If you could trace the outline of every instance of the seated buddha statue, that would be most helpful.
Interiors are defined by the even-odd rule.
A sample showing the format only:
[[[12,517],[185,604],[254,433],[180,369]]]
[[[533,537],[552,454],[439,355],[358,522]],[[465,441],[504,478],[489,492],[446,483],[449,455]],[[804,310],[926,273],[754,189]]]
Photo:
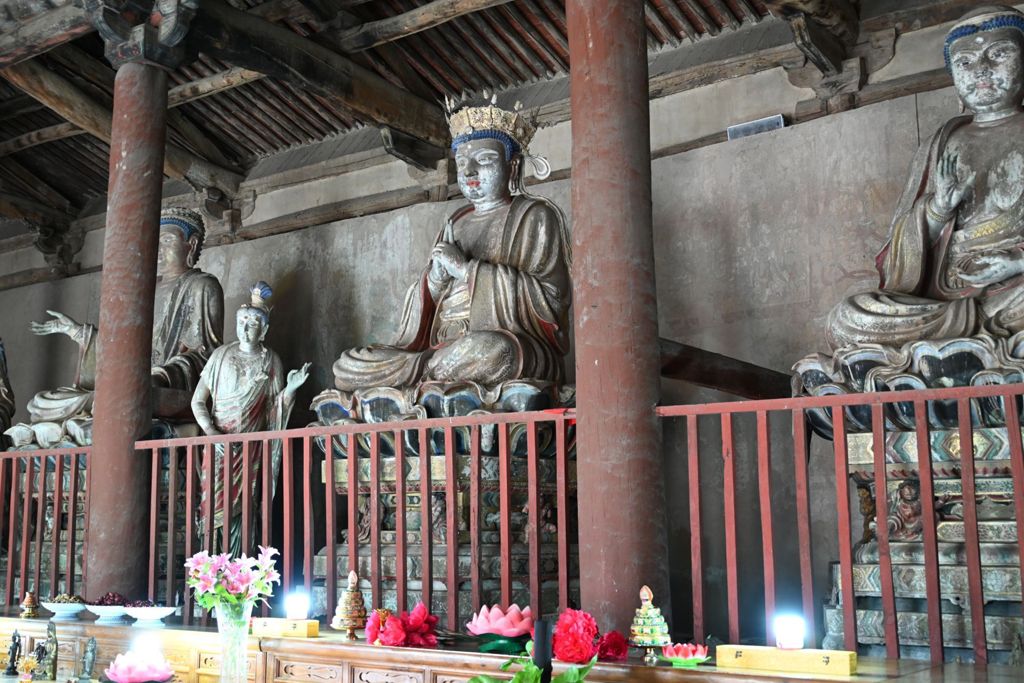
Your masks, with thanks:
[[[455,211],[438,234],[426,265],[406,295],[398,339],[391,345],[378,345],[345,350],[333,365],[336,388],[344,392],[383,387],[412,391],[424,383],[472,383],[490,389],[514,380],[538,380],[559,384],[563,379],[563,357],[567,351],[568,311],[571,297],[567,230],[562,212],[548,200],[525,193],[523,189],[524,162],[537,160],[525,152],[535,129],[519,112],[502,110],[493,104],[461,108],[449,117],[459,188],[469,204]]]
[[[1005,338],[1024,330],[1024,114],[1024,14],[1010,7],[988,6],[971,11],[949,31],[945,42],[946,62],[967,115],[955,117],[942,126],[918,151],[891,226],[889,238],[875,260],[881,279],[878,290],[855,294],[839,304],[829,315],[828,340],[833,349],[870,343],[896,347],[920,340],[950,339],[982,334]]]
[[[203,218],[193,210],[172,208],[163,211],[159,223],[160,230],[152,344],[152,386],[163,389],[176,390],[182,393],[185,408],[199,380],[200,374],[212,352],[221,345],[223,337],[224,300],[221,285],[216,277],[201,270],[196,266],[202,249],[205,232]],[[97,327],[87,323],[79,323],[60,312],[48,311],[52,320],[31,323],[32,333],[39,335],[63,334],[72,338],[79,346],[78,363],[75,382],[72,386],[42,391],[33,397],[27,407],[32,424],[63,425],[70,420],[87,420],[92,417],[97,351]],[[157,417],[178,417],[174,415],[157,415]]]

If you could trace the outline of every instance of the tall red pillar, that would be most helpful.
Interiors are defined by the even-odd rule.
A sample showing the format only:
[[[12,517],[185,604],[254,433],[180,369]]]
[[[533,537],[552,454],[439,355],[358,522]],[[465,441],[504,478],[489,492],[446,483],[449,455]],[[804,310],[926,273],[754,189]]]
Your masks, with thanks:
[[[633,0],[567,0],[572,122],[572,205],[574,256],[573,277],[575,318],[579,535],[582,606],[594,615],[601,629],[628,629],[639,600],[639,590],[645,583],[654,590],[656,604],[669,608],[668,574],[660,425],[653,411],[660,395],[657,312],[653,258],[648,81],[644,3]]]
[[[134,451],[134,444],[149,428],[151,417],[151,346],[166,126],[167,74],[157,66],[131,61],[119,67],[115,81],[108,192],[102,275],[92,454],[89,461],[85,583],[86,596],[92,600],[111,590],[136,598],[145,586],[148,557],[146,531],[148,503],[147,460]]]

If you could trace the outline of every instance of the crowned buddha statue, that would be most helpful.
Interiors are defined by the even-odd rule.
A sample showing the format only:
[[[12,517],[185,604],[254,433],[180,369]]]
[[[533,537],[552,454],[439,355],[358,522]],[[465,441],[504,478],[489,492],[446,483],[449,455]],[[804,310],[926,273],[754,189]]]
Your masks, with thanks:
[[[271,287],[261,280],[250,287],[250,299],[236,311],[237,340],[214,350],[200,376],[190,404],[196,421],[206,435],[237,434],[286,429],[294,403],[295,392],[308,378],[310,363],[289,372],[286,378],[281,358],[263,343],[269,328]],[[206,476],[206,465],[200,469],[201,489],[201,509],[205,515],[207,499],[213,495],[214,529],[223,528],[224,457],[230,458],[231,490],[230,548],[222,549],[235,556],[252,545],[252,538],[243,546],[241,535],[242,494],[245,486],[254,501],[259,501],[263,442],[253,442],[247,451],[236,441],[228,450],[222,442],[215,445],[212,487]],[[281,441],[270,441],[271,481],[276,483],[281,457]],[[243,483],[245,453],[248,453],[250,481]],[[251,530],[255,539],[256,524]],[[222,534],[214,534],[219,541]],[[206,519],[199,521],[205,527]]]
[[[1019,334],[1024,328],[1024,48],[1024,13],[1007,6],[984,6],[971,11],[946,34],[944,55],[965,114],[949,120],[921,146],[915,157],[887,239],[875,261],[880,277],[878,289],[854,294],[837,305],[828,316],[827,339],[834,356],[812,355],[796,364],[796,393],[860,391],[972,384],[990,380],[993,367],[1019,378],[1024,370]]]
[[[218,278],[197,268],[205,234],[204,221],[196,211],[172,208],[163,210],[159,223],[159,243],[152,343],[152,385],[163,400],[154,400],[155,417],[174,419],[188,416],[188,400],[211,353],[221,345],[223,337],[223,293]],[[73,386],[43,391],[33,397],[27,407],[32,425],[18,425],[16,439],[25,440],[26,427],[31,428],[39,445],[55,445],[50,441],[68,436],[81,445],[91,441],[91,421],[96,376],[97,328],[89,323],[80,323],[58,311],[47,311],[52,320],[30,323],[31,331],[38,335],[63,334],[74,340],[79,347],[78,364]]]
[[[520,112],[501,109],[492,100],[488,105],[459,108],[449,117],[459,190],[470,203],[454,212],[440,230],[425,266],[406,294],[398,338],[393,344],[347,349],[333,365],[335,384],[344,400],[354,396],[357,413],[360,395],[401,394],[410,405],[422,401],[426,393],[460,387],[472,393],[477,406],[499,399],[515,386],[546,391],[563,383],[563,358],[568,348],[567,336],[570,299],[570,244],[563,214],[551,201],[525,193],[523,181],[526,163],[533,163],[536,176],[544,178],[550,170],[545,161],[526,152],[535,128]]]

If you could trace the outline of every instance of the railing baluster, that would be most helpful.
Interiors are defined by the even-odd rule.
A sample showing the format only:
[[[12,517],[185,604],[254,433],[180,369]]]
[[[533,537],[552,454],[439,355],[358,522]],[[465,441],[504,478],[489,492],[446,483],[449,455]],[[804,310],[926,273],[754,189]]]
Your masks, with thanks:
[[[700,466],[698,420],[697,415],[687,415],[687,452],[691,562],[691,584],[693,608],[693,620],[694,642],[701,642],[705,641],[704,610],[701,505]]]
[[[203,530],[204,534],[203,544],[206,551],[212,554],[214,545],[215,503],[216,491],[215,468],[216,449],[213,443],[207,443],[204,447],[204,460],[203,465],[206,473],[205,477],[207,484],[207,495],[205,503],[205,517],[206,523]],[[201,625],[205,626],[209,624],[210,610],[202,609]]]
[[[186,448],[185,479],[185,516],[186,526],[184,530],[185,552],[186,558],[190,558],[194,553],[194,521],[196,517],[195,494],[195,480],[196,476],[195,461],[195,445],[189,443]],[[190,625],[192,621],[192,612],[193,608],[192,593],[186,586],[183,591],[183,599],[182,616],[184,625]],[[168,606],[173,606],[175,602],[168,602]]]
[[[735,492],[735,459],[733,439],[732,414],[727,412],[721,416],[721,432],[722,446],[724,501],[726,569],[729,643],[740,643],[738,559]]]
[[[380,533],[381,529],[380,508],[380,496],[381,476],[379,446],[379,432],[370,432],[370,461],[370,555],[369,559],[371,570],[371,598],[373,606],[382,604],[382,587],[381,548]]]
[[[563,413],[555,422],[556,469],[557,540],[559,612],[569,609],[569,601],[570,541],[569,534],[568,457],[566,439],[567,420]],[[477,480],[479,485],[479,476]]]
[[[506,608],[512,603],[511,550],[511,457],[508,440],[508,426],[504,423],[497,424],[499,452],[499,497],[501,577],[500,582],[502,606]]]
[[[273,493],[272,471],[271,442],[268,438],[262,441],[262,450],[261,477],[262,481],[260,501],[261,505],[261,518],[260,522],[261,536],[261,544],[265,547],[271,547],[272,527],[271,505]],[[269,615],[270,607],[264,600],[261,606],[261,614],[264,618]]]
[[[283,549],[282,553],[283,563],[283,574],[282,589],[285,594],[291,591],[294,581],[294,542],[293,538],[294,524],[294,478],[293,455],[293,443],[291,438],[285,437],[282,444],[283,450],[283,473],[282,477],[283,497]],[[308,452],[311,444],[311,437],[305,435],[302,439],[302,453]],[[333,472],[328,472],[327,477],[333,481]]]
[[[472,425],[470,429],[470,479],[469,506],[471,602],[473,613],[478,613],[481,608],[482,597],[480,569],[480,471],[481,467],[480,438],[480,425]]]
[[[148,600],[156,602],[156,581],[157,567],[160,489],[159,482],[159,460],[157,447],[149,450],[151,461],[151,480],[150,489],[151,493],[150,510],[149,548],[148,583]]]
[[[958,429],[960,444],[961,483],[962,489],[965,538],[965,549],[967,564],[970,610],[972,625],[972,644],[976,664],[987,664],[987,638],[984,613],[984,599],[978,525],[973,438],[973,431],[971,421],[971,402],[969,398],[962,398],[957,401],[958,415]]]
[[[396,498],[396,592],[396,608],[398,612],[406,611],[407,593],[408,560],[407,555],[407,525],[406,521],[407,509],[406,478],[404,465],[405,457],[404,445],[406,432],[397,428],[394,433],[395,437]]]
[[[420,488],[420,506],[419,510],[420,522],[421,561],[421,599],[428,611],[432,611],[432,603],[431,599],[433,574],[432,559],[432,531],[431,516],[432,500],[431,467],[430,457],[432,450],[427,440],[427,431],[424,427],[418,430],[419,444]]]
[[[446,530],[445,535],[447,574],[446,578],[447,592],[448,629],[458,630],[459,626],[458,612],[459,596],[458,557],[458,464],[454,446],[454,436],[452,427],[448,424],[444,429],[444,437],[446,484],[445,488],[446,504]]]
[[[914,401],[915,428],[917,443],[918,464],[920,473],[920,498],[923,508],[929,514],[922,514],[923,534],[925,562],[925,576],[930,653],[932,662],[938,664],[943,663],[944,649],[941,618],[941,594],[939,575],[936,523],[934,512],[934,491],[932,469],[932,460],[927,410],[925,400]]]
[[[178,493],[178,447],[168,448],[169,454],[168,482],[167,549],[166,577],[165,593],[167,605],[174,605],[176,557],[176,504]]]
[[[775,611],[775,587],[774,542],[772,524],[771,473],[771,450],[768,417],[767,411],[757,411],[757,422],[758,473],[763,557],[764,592],[766,640],[768,644],[774,643],[773,622]]]
[[[240,546],[241,552],[247,554],[251,552],[250,544],[252,504],[252,469],[250,459],[251,455],[250,448],[250,441],[243,436],[241,446],[242,472],[239,487],[241,507],[241,539]],[[232,445],[232,450],[237,446]]]
[[[357,433],[350,433],[349,438],[348,457],[346,462],[348,474],[347,499],[348,558],[349,570],[361,573],[358,564],[358,521],[359,477],[358,444],[358,437]]]
[[[893,659],[899,658],[899,646],[898,625],[887,522],[888,516],[888,495],[886,461],[885,427],[884,408],[882,403],[876,403],[871,406],[872,412],[872,421],[876,514],[876,534],[879,556],[879,567],[882,597],[883,620],[885,636],[887,657]]]
[[[22,532],[20,562],[20,595],[16,597],[19,602],[27,589],[29,563],[29,531],[31,515],[31,504],[33,496],[33,482],[34,458],[28,457],[26,461],[26,469],[24,487],[24,497],[22,503]]]
[[[35,564],[34,583],[37,599],[42,593],[41,583],[42,573],[42,562],[43,530],[45,519],[48,460],[48,456],[42,454],[39,458],[39,483],[36,510],[35,549]]]
[[[64,452],[58,452],[55,456],[55,468],[52,511],[53,521],[51,529],[51,539],[49,596],[51,600],[60,592],[58,587],[59,575],[59,555],[61,526],[61,510],[63,490],[63,474]],[[0,474],[0,490],[2,490],[2,474]]]
[[[537,423],[533,421],[526,422],[527,432],[527,481],[528,493],[527,497],[528,519],[528,580],[531,610],[532,614],[542,615],[541,574],[540,554],[541,536],[540,511],[540,490],[538,466],[537,433]]]
[[[848,458],[845,416],[845,411],[841,408],[833,408],[833,441],[838,532],[841,579],[841,597],[843,609],[844,639],[845,649],[856,651],[857,640],[856,623],[856,609],[853,579],[851,536],[851,520],[848,472]]]
[[[1020,413],[1017,403],[1018,395],[1007,394],[1002,397],[1006,419],[1010,456],[1011,471],[1013,480],[1013,493],[1012,498],[1015,511],[1015,517],[1018,533],[1018,549],[1019,571],[1021,575],[1021,582],[1024,586],[1024,544],[1019,541],[1021,531],[1024,527],[1024,448],[1022,442],[1020,423]]]
[[[222,552],[230,553],[230,530],[232,522],[232,493],[233,489],[232,480],[233,476],[232,455],[234,445],[230,442],[222,442],[219,444],[222,454],[221,458],[223,473],[223,494],[222,507],[223,511],[222,522]]]
[[[312,591],[313,583],[313,545],[311,541],[313,533],[312,468],[312,453],[309,449],[309,442],[305,440],[302,453],[302,585],[307,595]],[[331,456],[334,445],[332,441],[333,437],[324,437],[325,466],[331,468]],[[334,559],[334,545],[328,537],[327,551],[328,565]],[[331,472],[328,472],[328,481],[332,479]],[[325,517],[330,517],[325,511]]]
[[[805,621],[813,642],[817,643],[816,620],[817,611],[814,598],[813,573],[811,554],[811,529],[808,478],[808,451],[806,418],[803,410],[797,409],[792,411],[792,428],[794,448],[795,492],[801,587],[802,605]]]
[[[70,457],[70,488],[68,502],[68,528],[66,544],[66,569],[65,592],[69,594],[75,594],[75,584],[74,580],[77,555],[75,552],[77,527],[77,499],[79,490],[78,463],[78,454],[72,453]],[[85,457],[83,454],[83,463]]]
[[[5,605],[15,605],[17,595],[14,591],[14,575],[16,540],[17,507],[19,488],[19,458],[11,458],[11,488],[8,509],[9,513],[8,528],[8,552],[7,571],[5,593]]]

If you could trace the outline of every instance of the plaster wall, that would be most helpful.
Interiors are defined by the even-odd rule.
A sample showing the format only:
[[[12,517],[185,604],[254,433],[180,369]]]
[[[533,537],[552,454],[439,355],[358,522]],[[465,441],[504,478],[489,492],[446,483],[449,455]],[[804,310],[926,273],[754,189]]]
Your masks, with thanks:
[[[950,91],[898,99],[774,132],[659,159],[654,164],[655,247],[661,335],[785,372],[800,355],[824,348],[822,329],[826,313],[842,296],[875,284],[871,259],[882,241],[912,155],[920,140],[957,109]],[[405,290],[423,266],[436,232],[456,203],[428,204],[207,250],[201,266],[221,278],[227,297],[227,310],[233,313],[253,279],[263,278],[275,285],[276,294],[268,345],[278,351],[289,369],[309,359],[315,364],[311,378],[299,396],[293,424],[306,424],[312,416],[302,409],[313,394],[330,384],[330,365],[340,349],[390,339],[398,324]],[[52,308],[90,322],[98,319],[99,273],[0,292],[0,334],[5,339],[20,410],[15,419],[25,419],[24,404],[35,391],[73,381],[75,347],[67,338],[36,338],[28,333],[28,323]],[[739,419],[736,426],[740,519],[741,603],[744,607],[746,634],[763,628],[754,617],[761,602],[758,519],[752,420]],[[716,424],[701,421],[708,618],[710,633],[724,635],[724,552],[721,540],[721,463]],[[689,547],[683,430],[672,423],[666,427],[666,477],[674,592],[677,631],[684,633],[689,600]],[[773,423],[776,555],[783,606],[796,606],[796,553],[787,426]],[[811,463],[816,557],[837,557],[828,444],[817,441]],[[674,382],[664,382],[664,403],[724,400],[722,396]],[[290,187],[289,206],[307,206],[323,200],[324,181]],[[701,117],[693,103],[671,115],[655,111],[663,127],[678,126],[684,131]],[[569,181],[563,180],[533,188],[568,210]],[[333,182],[349,185],[338,193],[379,192],[379,176],[371,175],[360,184],[349,174]],[[84,265],[97,264],[101,256],[102,231],[89,232]],[[4,272],[30,267],[14,256],[15,263],[0,263]],[[825,567],[819,564],[818,593],[825,589]]]

